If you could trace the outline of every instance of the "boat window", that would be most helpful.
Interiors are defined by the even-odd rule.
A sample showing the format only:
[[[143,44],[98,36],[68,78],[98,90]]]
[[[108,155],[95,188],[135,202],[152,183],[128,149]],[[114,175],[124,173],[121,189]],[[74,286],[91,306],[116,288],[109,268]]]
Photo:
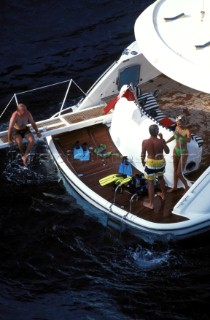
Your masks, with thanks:
[[[122,86],[126,84],[128,85],[131,83],[134,85],[132,86],[137,86],[139,82],[140,74],[140,65],[132,65],[120,71],[119,76],[118,86],[118,90],[120,90]]]

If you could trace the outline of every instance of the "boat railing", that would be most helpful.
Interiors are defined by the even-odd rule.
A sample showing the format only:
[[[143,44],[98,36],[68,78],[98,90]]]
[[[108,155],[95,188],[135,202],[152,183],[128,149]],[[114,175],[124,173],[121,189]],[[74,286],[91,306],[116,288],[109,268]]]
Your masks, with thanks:
[[[131,197],[130,199],[130,203],[129,212],[132,212],[132,202],[133,204],[135,197],[137,201],[139,198],[139,194],[138,193],[134,193]]]
[[[39,90],[43,90],[48,88],[60,85],[67,84],[67,88],[64,95],[62,102],[59,102],[60,108],[60,110],[52,116],[55,117],[57,117],[61,115],[64,111],[65,109],[65,114],[69,109],[69,111],[73,111],[71,110],[73,106],[71,105],[67,107],[65,107],[66,101],[71,89],[72,85],[75,85],[78,90],[82,93],[82,95],[87,96],[87,92],[86,94],[77,83],[72,79],[69,79],[67,80],[43,86],[28,90],[16,93],[14,93],[12,97],[6,106],[3,110],[0,115],[0,120],[4,114],[7,110],[14,102],[15,100],[15,104],[18,105],[19,103],[19,96],[23,96],[23,95],[39,91]],[[81,95],[80,97],[79,102],[81,99]]]

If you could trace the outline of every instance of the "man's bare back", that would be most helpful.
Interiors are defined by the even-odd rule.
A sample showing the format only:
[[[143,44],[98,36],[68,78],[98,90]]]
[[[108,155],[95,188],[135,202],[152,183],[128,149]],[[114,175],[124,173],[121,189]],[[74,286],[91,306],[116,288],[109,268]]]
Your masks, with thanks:
[[[164,150],[167,154],[168,152],[168,148],[164,139],[151,136],[149,139],[143,141],[142,146],[142,155],[145,158],[147,151],[147,156],[149,159],[153,159],[158,160],[163,159],[163,152]]]

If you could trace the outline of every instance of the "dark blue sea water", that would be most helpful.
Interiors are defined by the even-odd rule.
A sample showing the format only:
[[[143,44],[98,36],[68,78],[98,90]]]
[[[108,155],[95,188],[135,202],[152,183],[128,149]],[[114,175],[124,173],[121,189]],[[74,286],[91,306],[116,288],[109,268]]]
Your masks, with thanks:
[[[83,201],[65,184],[49,154],[44,141],[40,141],[35,147],[29,168],[24,169],[16,152],[13,148],[0,152],[0,316],[0,320],[89,320],[174,319],[181,320],[210,319],[210,237],[208,233],[202,236],[179,242],[163,242],[144,236],[140,240],[131,235],[112,232],[106,228],[106,216]],[[0,46],[0,87],[1,113],[14,92],[19,92],[72,78],[86,91],[100,75],[121,53],[134,39],[133,25],[139,13],[154,1],[148,0],[115,1],[103,0],[99,1],[87,0],[45,0],[2,0],[0,10]],[[35,97],[28,96],[27,104],[37,120],[43,114],[47,116],[57,111],[56,101],[61,101],[61,94],[54,89],[43,96],[38,92]],[[8,110],[1,119],[1,129],[7,124],[12,110]]]

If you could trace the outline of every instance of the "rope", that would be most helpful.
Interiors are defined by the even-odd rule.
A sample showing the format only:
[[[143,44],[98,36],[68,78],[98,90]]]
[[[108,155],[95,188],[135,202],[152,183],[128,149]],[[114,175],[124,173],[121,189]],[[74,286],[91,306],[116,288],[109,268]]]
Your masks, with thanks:
[[[0,120],[1,118],[6,111],[12,101],[15,97],[15,95],[13,95],[11,99],[7,105],[4,109],[0,116]]]
[[[48,85],[41,87],[36,88],[29,90],[18,93],[15,94],[18,95],[24,94],[30,92],[36,91],[42,89],[44,89],[50,87],[55,86],[59,84],[65,83],[71,81],[71,78],[70,80],[66,80],[61,82],[53,83],[55,84]]]
[[[64,105],[69,92],[71,85],[73,80],[71,79],[68,85],[68,87],[65,94],[62,104],[60,109],[59,114],[60,115],[62,110],[63,110]]]
[[[9,102],[4,109],[0,115],[0,119],[6,111],[9,106],[14,98],[16,102],[17,105],[18,103],[17,96],[20,95],[27,93],[32,92],[54,86],[61,84],[63,84],[69,82],[69,85],[63,101],[61,110],[60,109],[60,113],[61,111],[63,107],[69,91],[71,83],[73,82],[78,89],[86,96],[87,95],[76,83],[73,79],[69,79],[71,80],[67,80],[63,81],[48,85],[36,88],[30,90],[24,91],[17,93],[14,94]]]
[[[78,86],[76,82],[72,79],[72,81],[81,92],[86,96],[88,95]]]

